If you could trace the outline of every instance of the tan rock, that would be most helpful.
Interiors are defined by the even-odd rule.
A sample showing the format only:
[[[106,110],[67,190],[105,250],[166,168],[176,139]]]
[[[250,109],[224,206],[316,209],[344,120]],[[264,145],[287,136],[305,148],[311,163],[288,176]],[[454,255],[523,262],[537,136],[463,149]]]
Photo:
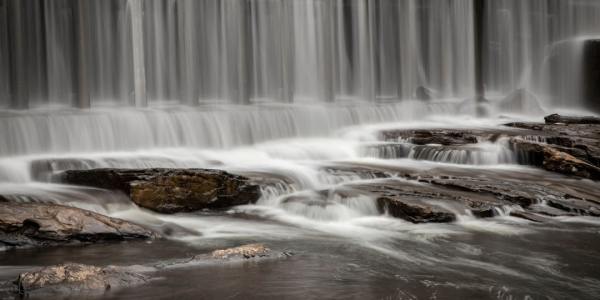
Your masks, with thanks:
[[[10,246],[40,246],[74,242],[87,242],[107,240],[118,240],[138,238],[149,238],[156,237],[156,234],[137,225],[126,221],[101,215],[93,212],[77,208],[53,204],[35,203],[14,203],[0,202],[0,243]]]

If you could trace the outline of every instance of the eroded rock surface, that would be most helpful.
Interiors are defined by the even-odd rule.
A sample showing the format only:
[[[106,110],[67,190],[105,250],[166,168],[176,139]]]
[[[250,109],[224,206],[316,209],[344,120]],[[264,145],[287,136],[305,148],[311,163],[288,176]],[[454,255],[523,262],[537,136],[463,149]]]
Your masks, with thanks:
[[[230,262],[259,261],[264,259],[285,258],[294,255],[289,251],[274,251],[262,243],[255,243],[231,248],[215,250],[209,253],[196,255],[190,258],[178,259],[143,265],[121,266],[97,266],[74,263],[68,263],[46,267],[36,270],[22,273],[12,283],[16,288],[14,293],[24,296],[35,296],[51,298],[59,296],[67,296],[78,297],[101,294],[109,290],[133,287],[146,284],[152,280],[158,279],[155,272],[167,269],[197,267],[205,265],[221,264]]]
[[[600,179],[600,118],[594,117],[572,117],[556,115],[546,116],[546,123],[533,123],[517,122],[506,124],[505,128],[457,129],[438,128],[424,129],[412,129],[384,130],[379,133],[380,140],[388,143],[369,145],[364,149],[365,155],[387,159],[404,158],[408,157],[421,160],[427,160],[451,163],[470,164],[485,164],[490,154],[486,148],[475,145],[482,142],[495,143],[502,141],[501,147],[507,148],[507,152],[514,151],[516,157],[508,156],[504,152],[497,154],[497,163],[518,163],[540,167],[546,170],[572,176],[587,178],[596,180]]]
[[[18,293],[22,295],[34,294],[46,294],[49,296],[53,294],[74,294],[94,292],[100,293],[110,289],[129,287],[140,285],[147,283],[150,278],[148,275],[133,270],[133,268],[125,268],[113,266],[103,267],[70,263],[42,268],[39,270],[21,274],[14,283],[17,285]]]
[[[217,259],[228,259],[236,257],[248,259],[249,258],[259,257],[263,257],[268,256],[272,251],[263,244],[249,244],[241,246],[227,249],[220,250],[216,250],[211,253],[212,258]]]
[[[588,156],[584,152],[577,155],[576,150],[582,151],[584,150],[552,146],[547,144],[535,143],[516,138],[512,138],[511,141],[512,148],[520,155],[518,157],[525,163],[541,167],[546,170],[563,174],[570,175],[597,180],[600,180],[600,168],[590,163],[575,156],[584,157]]]
[[[555,124],[559,123],[566,124],[600,124],[600,118],[591,116],[585,116],[581,117],[575,116],[564,116],[557,114],[552,114],[544,118],[547,125],[548,124]]]
[[[376,200],[381,213],[386,212],[393,216],[415,223],[440,222],[450,222],[455,220],[457,215],[472,215],[479,218],[492,217],[508,209],[523,209],[524,211],[515,210],[510,215],[536,222],[547,221],[547,217],[580,215],[591,216],[600,216],[600,198],[595,183],[590,181],[584,182],[559,175],[548,174],[543,182],[529,172],[521,174],[511,171],[442,167],[420,170],[412,168],[371,165],[356,166],[361,173],[367,170],[375,174],[384,172],[404,179],[389,178],[366,183],[351,183],[343,186],[344,192],[339,192],[342,186],[328,192],[345,197],[354,197],[358,194],[371,195]],[[329,165],[327,169],[333,172],[337,167]]]
[[[132,201],[142,207],[162,213],[168,213],[187,212],[205,209],[217,209],[257,202],[260,196],[259,187],[244,177],[230,174],[219,170],[197,169],[95,169],[89,170],[65,171],[62,177],[63,182],[71,184],[91,186],[101,188],[121,191],[130,197]]]
[[[11,247],[49,246],[77,242],[92,242],[112,240],[139,239],[156,238],[156,234],[137,225],[126,221],[101,215],[93,212],[71,207],[52,204],[32,203],[14,203],[0,202],[0,244]]]

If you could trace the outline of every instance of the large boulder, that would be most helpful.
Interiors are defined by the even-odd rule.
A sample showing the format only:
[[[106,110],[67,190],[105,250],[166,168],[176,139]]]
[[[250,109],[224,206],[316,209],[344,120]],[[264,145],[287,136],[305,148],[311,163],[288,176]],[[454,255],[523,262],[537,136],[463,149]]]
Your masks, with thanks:
[[[514,138],[509,141],[513,148],[518,154],[519,159],[523,162],[541,167],[546,170],[563,174],[598,180],[600,180],[600,168],[574,156],[568,152],[572,148],[561,149],[547,144],[530,142],[519,138]]]
[[[101,215],[87,210],[53,204],[33,203],[14,203],[0,202],[0,245],[15,247],[48,246],[78,242],[91,242],[113,240],[138,239],[156,238],[156,234],[137,225],[126,221]]]
[[[130,197],[133,202],[142,207],[161,213],[171,213],[195,211],[205,209],[217,209],[252,203],[256,202],[260,197],[259,186],[251,183],[248,178],[227,173],[219,170],[197,169],[96,169],[92,170],[80,170],[64,172],[61,179],[64,183],[91,186],[101,188],[121,191]]]

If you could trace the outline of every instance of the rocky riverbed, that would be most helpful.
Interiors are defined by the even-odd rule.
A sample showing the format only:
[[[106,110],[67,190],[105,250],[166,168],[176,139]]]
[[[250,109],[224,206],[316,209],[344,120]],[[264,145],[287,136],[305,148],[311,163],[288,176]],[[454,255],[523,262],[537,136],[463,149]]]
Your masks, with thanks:
[[[258,161],[241,167],[229,161],[235,154],[217,159],[210,157],[200,166],[189,168],[167,167],[178,159],[146,158],[159,166],[123,168],[107,166],[105,162],[86,158],[38,158],[30,162],[31,176],[41,181],[49,193],[30,193],[20,188],[0,195],[0,241],[5,253],[18,256],[21,251],[39,251],[38,256],[68,247],[70,253],[80,251],[78,246],[119,248],[121,243],[134,243],[136,249],[152,248],[153,243],[171,245],[184,241],[207,243],[212,249],[185,246],[186,253],[170,252],[165,257],[142,259],[133,265],[123,262],[115,267],[110,257],[96,264],[87,264],[85,260],[65,261],[40,269],[28,268],[14,282],[6,280],[1,289],[5,295],[29,295],[33,297],[88,295],[103,297],[117,290],[126,290],[160,283],[163,273],[181,273],[180,268],[199,268],[227,262],[289,257],[294,244],[280,241],[298,239],[310,244],[323,239],[350,239],[373,251],[400,259],[405,249],[396,245],[409,231],[411,238],[433,231],[433,240],[440,238],[478,258],[477,251],[469,248],[489,248],[479,244],[463,246],[455,245],[455,233],[474,226],[488,238],[494,230],[517,236],[536,229],[574,231],[575,227],[562,225],[565,220],[595,224],[600,216],[600,196],[597,182],[600,178],[600,121],[594,117],[570,117],[551,115],[543,123],[511,122],[501,126],[473,128],[428,127],[424,128],[377,129],[374,140],[354,145],[363,159],[320,159],[317,163],[293,162],[281,168],[265,168]],[[248,246],[226,248],[214,242],[223,240]],[[594,235],[595,225],[589,225],[580,236]],[[461,265],[476,265],[482,263],[469,256]],[[261,242],[274,243],[276,251],[270,249]],[[411,253],[412,263],[424,259]],[[309,252],[323,249],[313,246],[304,249]],[[435,264],[433,258],[427,256],[425,264]],[[110,160],[121,166],[125,159]],[[591,288],[586,297],[599,292]],[[294,160],[277,158],[277,163]],[[316,150],[306,147],[307,154]]]

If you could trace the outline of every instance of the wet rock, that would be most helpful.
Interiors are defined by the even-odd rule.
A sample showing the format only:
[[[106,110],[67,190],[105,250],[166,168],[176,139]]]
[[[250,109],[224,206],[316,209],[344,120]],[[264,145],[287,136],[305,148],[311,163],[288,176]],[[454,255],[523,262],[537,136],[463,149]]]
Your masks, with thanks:
[[[149,277],[141,272],[136,272],[130,269],[112,266],[100,267],[80,264],[68,263],[55,266],[46,267],[36,271],[21,274],[15,282],[19,294],[23,295],[27,295],[31,294],[40,296],[45,295],[49,296],[57,294],[70,295],[97,293],[101,293],[107,290],[141,285],[148,282]]]
[[[381,212],[385,212],[394,217],[401,218],[413,223],[450,222],[455,221],[457,213],[466,214],[468,210],[474,215],[482,218],[494,216],[494,207],[508,205],[509,203],[489,196],[466,192],[443,189],[429,184],[399,180],[387,180],[371,184],[354,184],[349,186],[359,192],[366,192],[374,197]]]
[[[566,124],[600,124],[600,118],[591,116],[585,116],[581,117],[575,116],[562,116],[558,114],[552,114],[544,118],[547,125],[548,124],[559,124],[557,123]]]
[[[380,133],[381,137],[386,141],[405,140],[410,143],[417,145],[439,144],[448,146],[451,145],[459,145],[474,144],[478,142],[477,136],[469,130],[438,129],[416,129],[414,130],[387,130]]]
[[[590,39],[584,42],[583,57],[583,90],[584,98],[588,107],[595,110],[596,112],[600,112],[600,85],[597,84],[600,82],[600,39]]]
[[[434,98],[435,92],[432,90],[423,86],[418,86],[415,91],[415,95],[416,99],[423,101],[429,101],[435,98],[435,96]]]
[[[89,159],[61,158],[55,158],[53,159],[41,159],[35,160],[30,163],[30,168],[33,179],[40,181],[51,181],[54,174],[59,171],[70,170],[77,170],[97,168],[99,167],[97,162]]]
[[[212,258],[217,259],[226,259],[234,257],[242,257],[246,259],[250,258],[259,257],[263,257],[268,256],[271,250],[263,244],[248,244],[250,245],[245,245],[233,248],[226,249],[222,250],[216,250],[211,253]]]
[[[512,211],[511,213],[510,211],[510,216],[519,218],[538,223],[546,223],[551,221],[551,219],[544,217],[534,213],[523,211]]]
[[[144,265],[122,266],[110,266],[104,267],[72,263],[67,263],[53,266],[45,267],[35,271],[22,273],[13,283],[16,287],[16,292],[24,297],[31,296],[49,298],[70,296],[76,298],[93,295],[98,296],[108,290],[133,287],[145,284],[154,279],[156,272],[163,270],[194,267],[200,267],[204,265],[209,265],[250,261],[254,262],[266,259],[277,259],[290,257],[294,253],[287,251],[275,251],[263,244],[255,243],[231,248],[216,250],[206,254],[202,254],[187,258],[170,260]]]
[[[171,269],[186,267],[231,263],[251,261],[255,262],[264,260],[288,258],[294,255],[291,251],[276,251],[271,249],[265,245],[260,243],[250,244],[224,249],[215,250],[209,253],[196,255],[190,258],[163,261],[157,264],[153,264],[151,268],[158,270]]]
[[[545,144],[531,142],[516,138],[512,138],[510,142],[513,148],[519,155],[520,161],[541,167],[546,170],[563,174],[598,180],[600,179],[600,168],[597,167],[568,153],[569,149],[558,148]]]
[[[580,199],[574,198],[568,198],[566,199],[553,199],[548,201],[548,206],[561,210],[579,215],[600,217],[600,203],[587,200]]]
[[[590,181],[584,181],[542,171],[526,170],[519,172],[512,170],[472,168],[465,167],[457,168],[447,166],[421,169],[411,168],[404,166],[379,165],[365,163],[361,164],[351,164],[345,168],[349,173],[352,168],[362,171],[383,172],[405,178],[405,180],[385,179],[371,183],[349,184],[347,186],[354,189],[356,193],[368,193],[375,199],[386,197],[398,201],[395,203],[389,199],[379,200],[386,204],[400,204],[395,216],[413,222],[427,222],[429,217],[420,217],[428,211],[419,207],[426,206],[433,212],[451,213],[462,213],[468,211],[475,216],[482,218],[495,216],[495,208],[518,205],[526,211],[553,217],[579,215],[596,216],[600,210],[600,196],[597,192],[597,183]],[[414,210],[404,206],[415,206]],[[542,182],[539,177],[545,178]],[[335,166],[339,169],[343,166]]]
[[[195,211],[205,209],[217,209],[257,202],[260,197],[259,187],[249,182],[248,178],[227,173],[219,170],[197,169],[96,169],[90,170],[65,171],[62,177],[62,181],[71,184],[91,186],[101,188],[121,191],[130,197],[132,201],[142,207],[161,213],[171,213]]]
[[[11,247],[51,246],[76,242],[93,242],[113,240],[138,239],[156,238],[156,234],[137,225],[119,219],[107,217],[93,212],[71,207],[52,204],[30,203],[8,203],[0,202],[0,244]]]
[[[567,117],[570,118],[580,119],[573,121],[565,120],[564,117],[557,115],[552,115],[545,118],[552,124],[534,123],[516,123],[506,124],[508,126],[538,131],[538,133],[511,140],[514,149],[519,152],[521,163],[542,166],[544,161],[544,153],[550,156],[554,154],[555,158],[559,159],[558,153],[551,151],[552,149],[571,156],[595,167],[600,169],[600,125],[596,124],[579,124],[585,121],[586,117],[581,118]],[[561,173],[579,176],[580,170],[574,171],[569,171],[569,168],[564,169],[560,166]],[[555,164],[550,164],[547,170],[551,170],[557,167]],[[582,177],[591,178],[589,174],[583,174]],[[569,124],[562,123],[553,123],[560,121],[569,122]],[[567,164],[577,163],[572,161]],[[569,156],[567,160],[572,160]],[[583,169],[587,169],[586,165]]]
[[[479,170],[480,175],[476,177],[460,175],[462,176],[444,175],[444,171],[429,171],[429,174],[410,175],[412,179],[423,181],[449,189],[473,192],[479,195],[491,195],[498,199],[519,205],[528,210],[536,211],[539,203],[546,201],[550,206],[563,211],[581,215],[597,216],[600,211],[600,199],[596,193],[593,195],[589,193],[577,192],[578,188],[570,183],[563,186],[559,185],[559,179],[551,184],[541,184],[537,181],[528,180],[524,180],[517,178],[509,180],[499,174],[484,172]]]
[[[453,213],[449,211],[434,205],[428,205],[419,201],[412,201],[408,200],[404,197],[382,196],[377,198],[377,203],[380,209],[390,214],[391,216],[404,219],[413,223],[441,223],[454,221],[456,217]]]

